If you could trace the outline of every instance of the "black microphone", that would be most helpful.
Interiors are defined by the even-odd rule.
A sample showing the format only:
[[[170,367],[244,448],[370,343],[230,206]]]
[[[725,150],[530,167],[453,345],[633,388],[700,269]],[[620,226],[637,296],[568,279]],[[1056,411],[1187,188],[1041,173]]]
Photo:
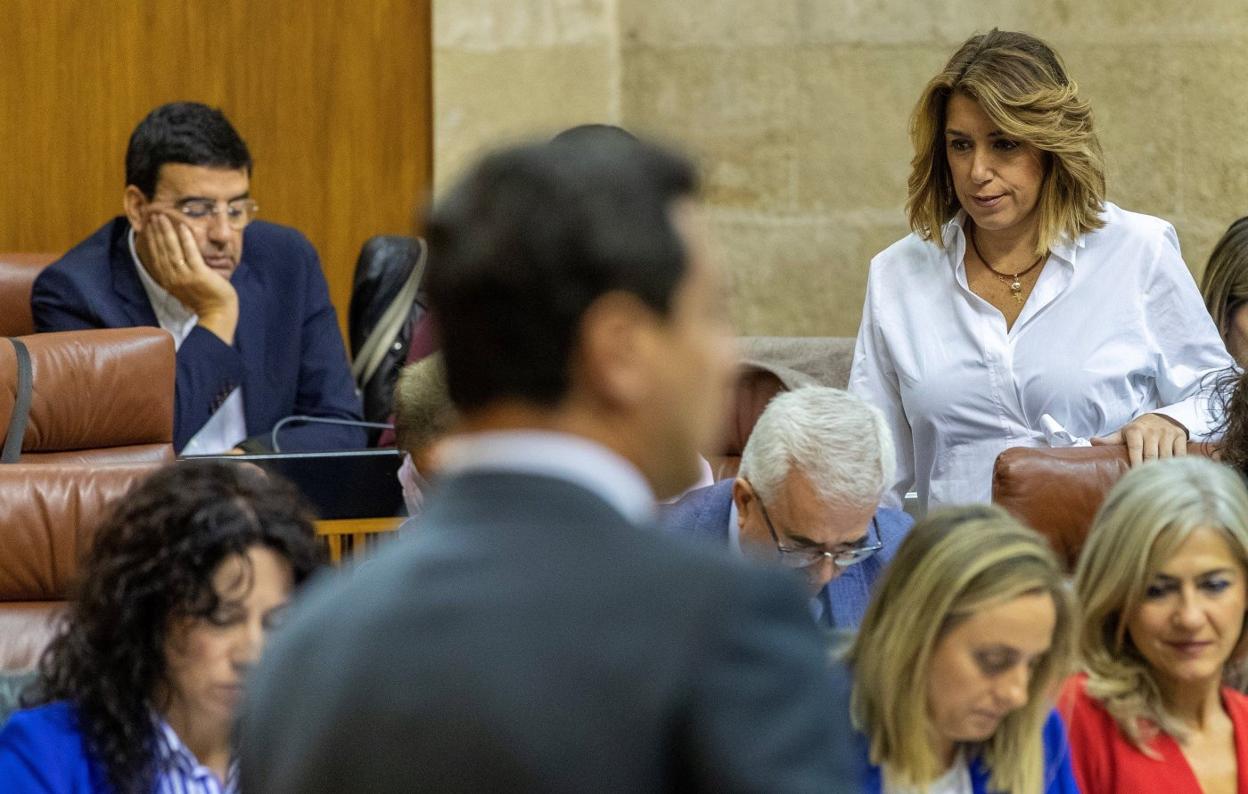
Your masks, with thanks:
[[[278,421],[274,426],[270,434],[270,444],[274,453],[280,453],[281,450],[277,440],[279,431],[289,424],[295,422],[344,426],[372,429],[394,429],[393,425],[389,423],[372,422],[305,415],[289,415]]]

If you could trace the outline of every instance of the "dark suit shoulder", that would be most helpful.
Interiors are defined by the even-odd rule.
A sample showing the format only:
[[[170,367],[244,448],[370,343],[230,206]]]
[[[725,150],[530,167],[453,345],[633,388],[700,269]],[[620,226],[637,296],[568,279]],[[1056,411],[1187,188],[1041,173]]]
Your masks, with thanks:
[[[694,542],[653,527],[634,526],[597,496],[578,486],[541,477],[498,475],[444,484],[432,497],[415,536],[398,541],[366,565],[369,574],[337,580],[307,597],[307,611],[339,615],[356,610],[376,615],[380,605],[392,610],[391,617],[429,606],[419,598],[412,601],[408,582],[423,581],[429,593],[442,588],[457,595],[465,609],[491,613],[515,609],[517,621],[525,619],[526,599],[533,609],[545,609],[553,599],[568,604],[555,620],[578,621],[638,620],[662,631],[680,623],[691,628],[718,620],[726,606],[769,590],[805,609],[800,586],[781,573],[758,569],[729,554],[722,546]],[[667,626],[645,620],[658,610],[667,616]],[[471,574],[451,562],[472,561]]]
[[[432,790],[666,790],[674,777],[684,779],[753,756],[756,727],[776,705],[776,688],[758,685],[756,677],[801,688],[820,678],[820,648],[798,583],[776,573],[748,569],[721,549],[634,525],[597,495],[572,483],[539,476],[492,474],[454,477],[438,486],[414,535],[393,542],[353,572],[329,574],[298,600],[286,625],[274,636],[244,705],[243,782],[267,791],[310,791],[311,782],[350,781],[362,790],[403,790],[412,780],[397,773],[390,788],[377,780],[390,769],[418,769]],[[311,752],[290,737],[309,725],[322,726],[333,753]],[[817,694],[799,699],[812,711],[797,721],[822,726],[827,717]],[[815,759],[827,754],[819,728],[807,748]],[[393,735],[392,750],[361,741],[365,735]],[[769,735],[789,736],[788,730],[762,726]],[[517,757],[526,759],[529,772],[512,767]]]
[[[126,315],[115,300],[115,286],[122,281],[134,296],[141,296],[142,286],[131,261],[126,240],[129,224],[123,216],[109,222],[64,254],[61,258],[42,270],[33,283],[31,298],[32,317],[37,331],[56,331],[125,326],[140,324],[141,320]]]
[[[688,492],[672,504],[664,506],[660,513],[660,521],[666,530],[673,533],[696,536],[705,539],[726,542],[728,537],[728,524],[731,512],[733,479],[725,479],[711,485]]]
[[[315,249],[305,235],[293,227],[261,221],[255,221],[248,225],[244,233],[244,260],[263,260],[267,265],[270,261],[292,265],[305,265],[319,262]]]
[[[75,281],[91,279],[107,279],[110,272],[113,249],[118,245],[119,241],[123,242],[130,227],[128,221],[122,216],[118,216],[102,226],[86,238],[74,246],[40,273],[36,280],[36,285],[49,274],[61,274],[65,277]]]

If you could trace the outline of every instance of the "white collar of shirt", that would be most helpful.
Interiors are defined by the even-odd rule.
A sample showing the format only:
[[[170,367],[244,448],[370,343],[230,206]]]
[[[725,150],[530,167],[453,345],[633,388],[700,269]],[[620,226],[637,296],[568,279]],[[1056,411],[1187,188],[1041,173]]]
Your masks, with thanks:
[[[574,483],[600,496],[633,523],[643,523],[654,519],[655,499],[652,490],[635,466],[608,448],[575,435],[545,431],[494,431],[454,437],[447,442],[441,459],[443,476],[479,470],[500,470],[551,477]]]
[[[740,539],[739,514],[735,499],[730,499],[730,505],[728,531],[729,546],[733,553],[739,556],[744,556],[741,546]]]
[[[160,794],[176,792],[190,794],[235,794],[238,790],[238,764],[236,759],[230,761],[225,782],[220,781],[212,770],[202,765],[169,724],[157,715],[152,715],[157,731],[157,746],[159,765],[157,784],[154,790]]]
[[[939,777],[932,781],[922,788],[897,784],[895,775],[886,767],[883,771],[883,784],[882,789],[884,794],[916,794],[920,791],[926,791],[926,794],[971,794],[974,790],[965,753],[960,748],[951,767]]]
[[[158,284],[147,271],[137,254],[134,229],[130,228],[127,235],[129,250],[138,275],[161,328],[171,333],[174,337],[175,349],[180,347],[186,337],[197,323],[197,315],[189,310],[179,300]]]
[[[965,232],[965,224],[968,216],[964,209],[959,209],[953,218],[945,224],[942,234],[946,249],[952,257],[952,263],[957,267],[963,267],[967,238]],[[1084,235],[1080,235],[1072,241],[1069,237],[1064,237],[1050,247],[1050,254],[1074,267],[1076,259],[1076,251],[1085,247]]]

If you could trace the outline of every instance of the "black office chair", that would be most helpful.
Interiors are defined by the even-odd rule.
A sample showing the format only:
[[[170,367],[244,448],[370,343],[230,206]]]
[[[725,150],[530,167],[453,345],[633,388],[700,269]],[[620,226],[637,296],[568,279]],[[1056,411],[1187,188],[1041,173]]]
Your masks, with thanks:
[[[427,313],[427,300],[421,286],[426,264],[426,246],[422,239],[404,236],[383,235],[370,238],[363,246],[355,268],[348,320],[353,376],[362,397],[365,420],[373,422],[386,422],[391,415],[394,384],[408,354],[413,325]],[[376,443],[380,430],[371,430],[370,445]]]

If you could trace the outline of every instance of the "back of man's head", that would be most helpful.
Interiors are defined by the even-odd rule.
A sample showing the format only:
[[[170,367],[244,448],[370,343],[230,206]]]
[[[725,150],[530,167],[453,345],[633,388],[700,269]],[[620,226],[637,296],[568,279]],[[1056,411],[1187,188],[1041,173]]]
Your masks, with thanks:
[[[189,102],[176,102],[162,105],[151,111],[139,124],[130,137],[126,155],[126,184],[135,186],[150,199],[154,195],[161,166],[167,163],[174,163],[251,172],[252,162],[247,146],[222,112],[201,103]]]
[[[501,400],[516,400],[547,408],[556,407],[569,392],[571,359],[577,344],[581,321],[590,305],[608,292],[627,292],[665,317],[686,270],[686,251],[670,213],[673,203],[696,192],[695,170],[685,159],[654,146],[617,136],[586,136],[504,150],[485,157],[432,210],[426,233],[430,248],[428,294],[440,328],[449,392],[458,409],[468,412]]]
[[[616,139],[636,142],[638,138],[624,128],[615,125],[599,123],[588,123],[567,128],[558,133],[551,139],[551,143],[559,143],[576,142],[582,140],[590,142],[601,139]]]
[[[887,425],[877,409],[844,390],[826,387],[811,386],[780,394],[771,401],[754,426],[743,452],[739,472],[765,501],[773,497],[790,471],[802,472],[826,503],[861,505],[877,502],[885,488],[891,484],[895,471],[894,447]]]

